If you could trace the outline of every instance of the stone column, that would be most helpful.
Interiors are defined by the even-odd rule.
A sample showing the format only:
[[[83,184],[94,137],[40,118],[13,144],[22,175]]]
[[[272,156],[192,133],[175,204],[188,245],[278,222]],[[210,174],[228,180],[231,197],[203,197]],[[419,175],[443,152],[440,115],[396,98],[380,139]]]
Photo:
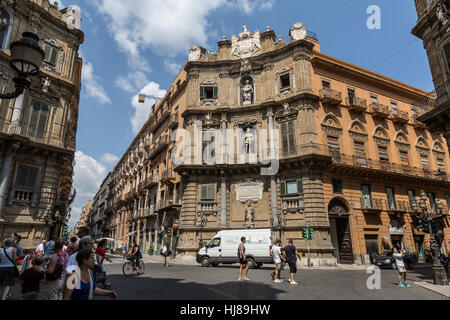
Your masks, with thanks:
[[[226,133],[227,129],[227,125],[226,114],[224,113],[222,114],[221,125],[222,145],[221,150],[222,154],[221,159],[221,164],[226,164],[228,163],[227,150],[227,137]]]
[[[278,206],[277,189],[277,185],[276,176],[274,175],[270,177],[271,188],[270,186],[271,192],[271,209],[272,217],[274,222],[274,226],[278,226],[278,218],[277,220],[278,212]],[[273,134],[274,124],[274,119],[273,110],[270,108],[267,113],[268,118],[269,132],[269,139],[270,153],[271,155],[276,154],[275,149],[274,132]]]
[[[11,169],[12,161],[12,154],[19,148],[19,144],[14,144],[7,147],[6,154],[5,158],[4,158],[0,172],[0,218],[2,221],[2,216],[6,210],[3,209],[7,201],[8,195],[9,178]]]
[[[295,73],[299,80],[298,83],[298,91],[312,91],[312,87],[311,64],[311,52],[308,48],[303,48],[297,52],[296,51],[294,55],[295,67]]]
[[[226,227],[227,225],[227,187],[226,178],[227,177],[223,176],[221,178],[221,227]]]

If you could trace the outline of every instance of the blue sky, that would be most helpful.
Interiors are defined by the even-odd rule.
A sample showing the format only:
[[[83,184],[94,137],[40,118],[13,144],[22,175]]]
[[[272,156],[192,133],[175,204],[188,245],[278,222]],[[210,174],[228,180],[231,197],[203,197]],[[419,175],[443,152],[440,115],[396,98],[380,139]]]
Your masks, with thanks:
[[[250,31],[265,31],[267,25],[285,40],[289,41],[289,30],[295,22],[301,22],[318,35],[322,52],[431,92],[433,86],[427,58],[422,42],[410,33],[418,17],[412,0],[371,0],[313,0],[125,0],[62,0],[59,8],[76,4],[82,11],[82,29],[85,34],[85,41],[80,50],[84,60],[83,77],[77,137],[77,147],[74,186],[79,194],[73,205],[71,226],[77,221],[81,208],[87,200],[93,197],[103,179],[126,150],[148,115],[150,101],[144,105],[137,103],[137,93],[142,92],[158,95],[163,95],[187,59],[187,52],[192,44],[199,44],[210,50],[217,50],[217,42],[225,35],[229,40],[233,34],[241,32],[241,26],[245,24]],[[381,30],[369,30],[365,24],[369,16],[366,11],[370,5],[378,5],[381,10]]]

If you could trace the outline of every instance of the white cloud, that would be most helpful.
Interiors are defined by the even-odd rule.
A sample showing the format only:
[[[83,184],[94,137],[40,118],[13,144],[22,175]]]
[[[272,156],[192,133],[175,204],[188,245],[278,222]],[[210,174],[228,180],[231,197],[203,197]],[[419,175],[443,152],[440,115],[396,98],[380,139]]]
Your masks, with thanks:
[[[182,66],[181,65],[177,63],[166,59],[165,61],[164,59],[164,65],[167,70],[171,73],[174,74],[178,74],[180,71]]]
[[[140,51],[151,47],[158,54],[170,57],[174,57],[181,53],[186,53],[192,44],[206,46],[208,39],[215,32],[208,21],[209,14],[221,7],[231,7],[241,11],[245,14],[250,14],[258,10],[270,10],[276,0],[165,0],[129,0],[125,1],[109,0],[94,0],[93,3],[106,18],[109,31],[121,50],[127,54],[129,65],[147,72],[148,66]]]
[[[133,133],[136,134],[139,132],[145,122],[147,121],[149,114],[151,106],[156,102],[156,100],[150,99],[146,99],[145,103],[139,103],[138,100],[139,93],[141,93],[158,97],[163,97],[167,91],[163,89],[161,89],[159,84],[154,82],[150,82],[137,94],[131,98],[131,103],[134,109],[135,109],[135,113],[131,119],[132,129]]]
[[[84,62],[82,70],[82,84],[86,92],[87,96],[97,101],[102,105],[106,103],[111,105],[111,100],[100,83],[99,83],[98,78],[94,73],[94,68],[91,62]]]
[[[102,163],[110,165],[114,165],[119,159],[119,157],[115,155],[109,153],[105,153],[100,159]]]
[[[120,88],[125,91],[132,93],[136,92],[139,88],[142,88],[145,84],[149,83],[149,81],[147,77],[143,72],[139,71],[133,71],[135,72],[130,72],[127,76],[123,77],[119,77],[116,81],[116,86]]]
[[[106,166],[90,156],[78,150],[75,154],[75,158],[76,164],[74,170],[74,188],[78,191],[74,202],[72,206],[71,217],[69,223],[69,227],[74,226],[80,217],[81,209],[88,201],[93,199],[101,184],[107,174]]]

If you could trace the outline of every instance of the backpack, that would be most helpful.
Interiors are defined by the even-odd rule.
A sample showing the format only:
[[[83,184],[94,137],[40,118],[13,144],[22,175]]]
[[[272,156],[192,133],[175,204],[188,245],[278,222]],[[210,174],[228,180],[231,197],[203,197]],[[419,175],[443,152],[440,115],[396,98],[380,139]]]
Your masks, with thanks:
[[[139,251],[139,259],[142,259],[143,257],[142,253],[143,252]]]

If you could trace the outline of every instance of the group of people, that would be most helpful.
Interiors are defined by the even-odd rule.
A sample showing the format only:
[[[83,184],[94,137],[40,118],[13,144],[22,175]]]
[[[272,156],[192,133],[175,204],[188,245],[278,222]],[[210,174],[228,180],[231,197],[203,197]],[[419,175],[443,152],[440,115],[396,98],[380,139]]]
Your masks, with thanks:
[[[94,254],[94,242],[89,235],[89,229],[81,226],[77,237],[72,237],[69,244],[51,237],[49,241],[42,241],[34,251],[29,252],[23,258],[23,251],[19,243],[21,239],[19,235],[15,235],[14,239],[5,239],[3,248],[0,252],[0,286],[4,289],[0,300],[11,298],[16,279],[20,283],[23,300],[38,300],[40,295],[40,285],[44,280],[45,290],[45,299],[50,300],[87,300],[92,299],[92,295],[109,296],[113,299],[117,299],[117,292],[104,289],[111,285],[106,281],[106,274],[103,261],[111,261],[106,255],[107,239],[101,240],[98,244]],[[96,279],[103,283],[103,289],[98,288]],[[17,263],[22,260],[21,273],[17,267]]]
[[[277,240],[273,246],[272,246],[270,254],[273,258],[275,266],[275,270],[272,274],[272,277],[275,283],[280,283],[284,280],[281,279],[281,273],[283,262],[288,264],[290,269],[290,274],[289,283],[296,285],[298,284],[294,278],[297,271],[297,256],[300,260],[301,258],[300,254],[297,250],[293,243],[293,240],[289,240],[287,246],[283,246],[280,240]],[[248,261],[246,255],[245,242],[246,244],[246,238],[242,236],[241,242],[238,248],[238,255],[240,263],[239,281],[244,280],[251,280],[247,277],[249,266]]]

